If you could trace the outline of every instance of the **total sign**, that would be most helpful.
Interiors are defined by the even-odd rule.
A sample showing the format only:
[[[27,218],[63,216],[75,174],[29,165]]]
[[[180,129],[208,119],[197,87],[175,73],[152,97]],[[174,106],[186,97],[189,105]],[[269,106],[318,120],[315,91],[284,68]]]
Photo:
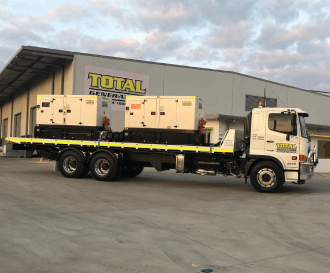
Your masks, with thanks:
[[[103,68],[90,66],[85,66],[85,87],[84,94],[89,95],[96,95],[106,97],[112,100],[112,110],[123,111],[125,110],[125,101],[127,95],[138,95],[142,96],[149,95],[149,76],[145,75],[110,69]]]

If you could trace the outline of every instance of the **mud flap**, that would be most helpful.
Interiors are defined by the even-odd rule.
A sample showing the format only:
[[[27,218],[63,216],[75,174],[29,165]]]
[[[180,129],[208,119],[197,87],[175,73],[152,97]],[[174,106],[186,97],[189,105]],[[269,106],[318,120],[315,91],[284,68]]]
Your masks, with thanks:
[[[55,171],[59,171],[59,163],[56,159],[54,169]]]

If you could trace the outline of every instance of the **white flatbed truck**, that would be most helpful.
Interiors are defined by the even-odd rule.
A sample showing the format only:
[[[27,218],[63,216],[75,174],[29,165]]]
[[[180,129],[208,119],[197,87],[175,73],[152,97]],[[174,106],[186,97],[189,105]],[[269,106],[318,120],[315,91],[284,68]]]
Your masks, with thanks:
[[[244,132],[236,130],[228,130],[220,143],[205,145],[177,145],[138,143],[124,141],[102,140],[97,141],[56,139],[26,138],[11,137],[6,139],[12,150],[37,150],[46,158],[55,160],[55,170],[60,171],[62,175],[68,178],[78,178],[85,177],[90,171],[95,179],[103,181],[112,181],[117,179],[121,176],[126,177],[133,177],[138,175],[142,172],[144,167],[153,167],[158,171],[163,171],[171,169],[175,169],[177,173],[194,173],[202,175],[212,175],[221,174],[225,176],[232,175],[239,178],[244,177],[246,182],[249,177],[252,185],[258,192],[276,192],[286,182],[301,184],[312,177],[314,169],[317,164],[316,147],[312,150],[307,133],[304,117],[308,117],[307,113],[297,108],[266,108],[260,107],[252,110],[245,120]]]

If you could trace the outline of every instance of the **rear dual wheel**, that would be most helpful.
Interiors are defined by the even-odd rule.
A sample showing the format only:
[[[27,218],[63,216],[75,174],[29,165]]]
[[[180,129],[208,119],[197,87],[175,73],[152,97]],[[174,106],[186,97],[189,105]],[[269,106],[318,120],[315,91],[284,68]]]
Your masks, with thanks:
[[[68,178],[81,178],[86,176],[90,171],[95,179],[102,181],[112,181],[118,178],[120,175],[124,177],[133,177],[137,176],[143,172],[144,166],[143,164],[136,162],[131,162],[124,165],[121,160],[117,160],[116,157],[106,152],[102,152],[97,154],[93,156],[89,164],[87,164],[84,157],[76,151],[71,150],[63,153],[59,160],[59,168],[62,175]]]
[[[89,164],[89,169],[91,172],[94,178],[100,181],[111,181],[118,177],[118,174],[119,170],[117,160],[112,156],[108,153],[104,153],[103,152],[93,156]]]
[[[68,178],[80,178],[85,177],[88,173],[89,171],[88,166],[83,157],[78,152],[71,150],[65,152],[60,156],[59,161],[59,169],[62,175]]]

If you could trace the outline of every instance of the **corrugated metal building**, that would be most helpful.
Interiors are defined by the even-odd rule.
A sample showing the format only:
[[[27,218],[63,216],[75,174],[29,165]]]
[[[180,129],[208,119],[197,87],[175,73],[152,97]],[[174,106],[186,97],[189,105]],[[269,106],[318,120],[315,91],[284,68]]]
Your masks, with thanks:
[[[113,108],[122,112],[126,95],[188,95],[199,96],[205,100],[205,110],[208,121],[207,127],[212,142],[216,142],[227,129],[232,128],[243,129],[244,118],[253,107],[257,107],[259,101],[263,99],[265,89],[267,106],[290,107],[300,108],[309,113],[310,117],[306,119],[307,124],[313,145],[318,145],[318,155],[320,162],[315,171],[320,172],[330,172],[330,125],[329,112],[330,98],[327,93],[305,90],[233,72],[182,66],[81,53],[26,46],[22,46],[0,73],[0,114],[1,140],[10,135],[32,137],[36,119],[37,95],[44,94],[65,95],[94,94],[106,96],[112,98]]]

